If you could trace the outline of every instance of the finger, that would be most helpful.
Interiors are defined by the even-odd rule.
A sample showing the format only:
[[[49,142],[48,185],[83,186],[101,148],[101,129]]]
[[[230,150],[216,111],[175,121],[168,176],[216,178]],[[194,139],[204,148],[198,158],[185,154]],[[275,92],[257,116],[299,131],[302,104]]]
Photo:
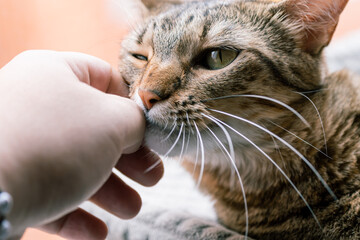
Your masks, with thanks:
[[[129,219],[137,215],[140,210],[142,202],[140,197],[138,193],[122,181],[119,177],[112,173],[107,181],[101,188],[91,199],[91,201],[100,207],[109,212],[123,219]]]
[[[109,83],[108,88],[106,92],[124,97],[129,97],[129,88],[127,84],[121,75],[119,71],[113,68],[112,67],[111,74],[111,78]]]
[[[164,169],[163,164],[159,156],[146,147],[142,147],[136,152],[131,154],[123,155],[116,165],[116,168],[120,171],[125,175],[137,182],[145,186],[152,186],[156,184],[162,177],[164,173]]]
[[[110,94],[105,94],[109,101],[107,103],[111,110],[108,119],[107,117],[108,122],[112,122],[114,138],[118,139],[118,146],[121,146],[121,154],[129,154],[134,152],[138,150],[141,145],[143,141],[145,131],[146,123],[145,117],[143,112],[141,108],[133,101],[127,98],[117,96]]]
[[[52,234],[56,234],[64,238],[69,239],[75,239],[79,240],[84,239],[105,239],[107,235],[108,230],[104,222],[87,212],[82,209],[78,209],[65,216],[51,223],[39,227],[39,229]]]
[[[129,92],[128,87],[124,80],[118,71],[111,67],[111,65],[105,61],[96,57],[81,53],[71,52],[62,52],[63,55],[68,64],[79,80],[90,85],[95,88],[101,91],[125,97],[128,97]]]

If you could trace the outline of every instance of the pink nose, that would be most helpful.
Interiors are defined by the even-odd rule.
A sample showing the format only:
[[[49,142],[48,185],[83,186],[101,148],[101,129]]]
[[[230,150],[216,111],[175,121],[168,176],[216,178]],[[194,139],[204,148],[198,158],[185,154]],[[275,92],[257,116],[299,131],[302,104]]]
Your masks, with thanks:
[[[161,99],[158,95],[153,92],[152,91],[139,89],[138,92],[139,95],[143,103],[146,108],[146,109],[150,110],[157,102],[161,100]]]

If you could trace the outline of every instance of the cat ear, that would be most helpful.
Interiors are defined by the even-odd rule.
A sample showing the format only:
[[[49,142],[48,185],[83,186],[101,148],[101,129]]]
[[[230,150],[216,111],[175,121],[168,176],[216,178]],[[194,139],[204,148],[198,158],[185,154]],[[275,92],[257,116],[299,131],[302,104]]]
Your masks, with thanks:
[[[319,54],[323,48],[327,46],[331,40],[333,34],[339,21],[339,17],[348,1],[349,0],[287,0],[282,4],[285,4],[285,8],[290,18],[300,25],[301,43],[303,49],[310,54]]]

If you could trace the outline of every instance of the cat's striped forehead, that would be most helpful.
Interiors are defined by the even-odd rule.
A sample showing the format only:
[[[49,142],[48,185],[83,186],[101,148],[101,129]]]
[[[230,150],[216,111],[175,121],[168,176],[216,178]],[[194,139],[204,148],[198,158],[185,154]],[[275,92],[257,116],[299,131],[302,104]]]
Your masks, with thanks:
[[[256,20],[249,17],[249,11],[248,6],[235,3],[217,2],[196,2],[185,4],[181,7],[177,7],[171,10],[157,16],[147,21],[145,25],[137,34],[138,43],[150,44],[157,55],[162,58],[166,58],[174,54],[178,55],[182,53],[186,54],[187,52],[195,54],[202,49],[215,47],[226,46],[242,47],[246,46],[250,43],[259,47],[260,42],[256,42],[255,31],[251,31],[252,26],[249,25],[249,21]],[[254,7],[253,4],[249,6]]]

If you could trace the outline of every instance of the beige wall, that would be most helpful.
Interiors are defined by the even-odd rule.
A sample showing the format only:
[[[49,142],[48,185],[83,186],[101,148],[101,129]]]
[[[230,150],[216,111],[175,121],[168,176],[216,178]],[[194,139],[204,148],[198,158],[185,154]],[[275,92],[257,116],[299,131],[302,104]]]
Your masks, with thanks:
[[[108,14],[113,7],[121,8],[115,4],[109,7],[109,2],[119,0],[104,1],[106,0],[4,0],[0,0],[0,66],[2,66],[14,56],[20,52],[29,49],[49,49],[65,51],[78,51],[88,53],[103,58],[115,65],[120,42],[127,28],[127,23],[121,24]]]

